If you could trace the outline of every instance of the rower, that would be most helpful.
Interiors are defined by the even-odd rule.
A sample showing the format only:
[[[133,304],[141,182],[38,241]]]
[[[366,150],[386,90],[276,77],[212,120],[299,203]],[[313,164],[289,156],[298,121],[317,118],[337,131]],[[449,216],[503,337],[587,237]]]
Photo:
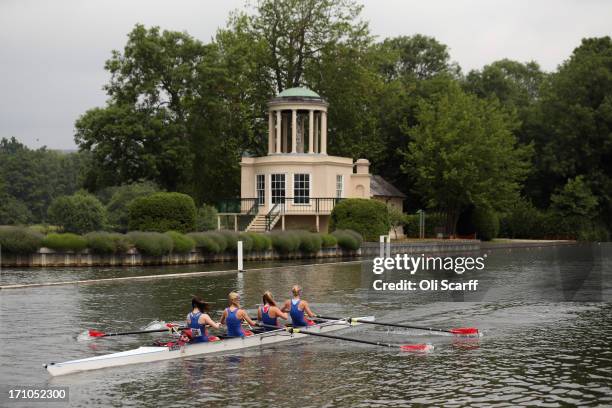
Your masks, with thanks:
[[[213,321],[206,312],[210,306],[199,297],[194,295],[192,299],[192,311],[187,316],[186,321],[187,325],[191,330],[191,339],[190,343],[196,343],[221,340],[217,337],[208,335],[206,327],[207,325],[217,329],[221,326],[219,323]]]
[[[239,337],[252,336],[253,332],[242,329],[242,320],[246,321],[249,325],[254,326],[257,324],[252,320],[250,318],[245,310],[241,309],[240,304],[240,295],[235,292],[230,292],[228,296],[229,307],[225,309],[219,323],[227,325],[227,337]]]
[[[283,312],[289,312],[292,320],[292,325],[295,327],[301,327],[310,326],[316,324],[312,320],[305,318],[304,313],[305,313],[311,318],[317,317],[311,310],[307,301],[300,298],[302,290],[299,285],[294,285],[291,290],[293,295],[292,299],[286,301],[282,309]]]
[[[273,326],[281,328],[280,324],[278,322],[279,317],[285,320],[289,319],[288,318],[287,314],[280,309],[276,304],[270,291],[266,291],[262,297],[263,305],[258,310],[258,320],[264,324],[264,331],[275,330],[270,327],[266,326]]]

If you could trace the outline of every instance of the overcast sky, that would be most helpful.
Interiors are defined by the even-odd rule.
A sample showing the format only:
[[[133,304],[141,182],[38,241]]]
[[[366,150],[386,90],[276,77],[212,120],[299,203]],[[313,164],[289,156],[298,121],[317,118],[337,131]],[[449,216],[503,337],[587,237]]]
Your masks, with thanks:
[[[73,132],[75,119],[89,108],[103,105],[106,97],[101,87],[109,78],[103,67],[112,49],[122,49],[128,33],[136,23],[158,25],[164,29],[186,31],[198,39],[209,41],[219,27],[224,26],[229,12],[245,5],[244,0],[165,0],[0,0],[0,138],[13,136],[31,147],[46,146],[59,149],[74,149]],[[370,22],[371,31],[380,38],[420,33],[432,36],[449,46],[452,59],[460,64],[464,72],[475,69],[498,59],[507,58],[523,61],[536,60],[545,70],[550,71],[567,58],[583,37],[612,35],[612,0],[512,0],[504,1],[482,0],[361,0],[364,5],[363,17]]]

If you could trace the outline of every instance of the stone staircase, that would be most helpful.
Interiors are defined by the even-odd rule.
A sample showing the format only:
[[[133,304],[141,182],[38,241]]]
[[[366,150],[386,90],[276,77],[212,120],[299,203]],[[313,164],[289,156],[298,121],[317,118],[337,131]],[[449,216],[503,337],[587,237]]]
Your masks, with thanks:
[[[257,214],[253,219],[249,225],[247,226],[246,231],[251,232],[266,232],[266,215],[264,214]]]

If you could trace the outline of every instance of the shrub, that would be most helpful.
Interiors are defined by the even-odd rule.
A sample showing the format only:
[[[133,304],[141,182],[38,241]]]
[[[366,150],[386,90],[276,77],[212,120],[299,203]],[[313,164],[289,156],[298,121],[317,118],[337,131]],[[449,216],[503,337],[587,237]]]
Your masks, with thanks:
[[[436,237],[436,231],[445,228],[445,218],[444,214],[432,212],[425,212],[425,237]],[[409,237],[419,237],[419,228],[420,214],[409,214],[404,216],[404,234]]]
[[[249,252],[253,250],[253,239],[251,235],[252,234],[244,233],[240,233],[238,239],[239,240],[243,242],[243,251],[245,252]]]
[[[297,251],[300,245],[300,239],[294,232],[290,231],[285,231],[281,232],[276,232],[269,234],[272,242],[272,247],[278,252],[282,254],[286,254]]]
[[[42,244],[45,247],[58,251],[73,251],[77,252],[82,250],[87,247],[87,242],[85,238],[81,236],[71,233],[51,233],[44,238]]]
[[[213,238],[210,234],[206,233],[198,232],[194,233],[186,234],[195,241],[195,247],[205,253],[209,253],[214,254],[221,252],[219,244]]]
[[[472,216],[472,223],[476,231],[478,238],[484,241],[488,241],[497,237],[500,225],[498,216],[493,210],[487,207],[475,207]]]
[[[220,235],[225,241],[226,242],[225,251],[230,252],[236,252],[237,248],[237,243],[239,234],[237,232],[228,230],[221,230],[216,232],[216,234]]]
[[[127,234],[128,239],[136,248],[139,252],[145,255],[156,256],[168,255],[173,249],[173,241],[171,237],[165,234],[156,232],[146,232],[134,231]]]
[[[196,231],[202,231],[215,230],[217,227],[217,220],[218,212],[215,207],[210,205],[205,204],[198,209],[196,217]]]
[[[314,253],[318,252],[321,248],[322,244],[322,240],[320,235],[314,233],[303,231],[297,231],[296,234],[299,238],[300,241],[299,248],[302,252],[307,253]]]
[[[0,245],[3,252],[14,254],[28,254],[36,252],[42,245],[43,235],[38,232],[21,227],[5,226],[0,226]]]
[[[47,211],[50,222],[59,226],[65,231],[79,234],[102,229],[106,226],[107,220],[106,210],[100,201],[94,196],[90,194],[82,192],[69,196],[61,196],[52,201]]]
[[[173,247],[172,252],[177,253],[187,253],[193,250],[195,246],[195,242],[193,238],[175,231],[169,231],[164,234],[170,237],[173,241]]]
[[[363,239],[360,234],[354,231],[350,230],[335,230],[332,234],[337,240],[338,246],[343,249],[350,250],[358,250],[361,246]]]
[[[383,203],[375,200],[367,199],[346,199],[339,202],[334,208],[331,214],[330,228],[332,231],[338,229],[350,229],[359,232],[367,241],[378,241],[380,235],[388,235],[390,228],[389,214],[387,206]]]
[[[125,252],[129,249],[129,243],[125,235],[117,233],[101,232],[92,232],[84,236],[88,247],[93,253],[100,254],[109,254]]]
[[[228,244],[227,240],[226,240],[225,236],[218,232],[209,232],[207,233],[214,242],[219,246],[219,250],[220,252],[224,252],[227,250]]]
[[[151,182],[142,182],[138,183],[135,183],[123,185],[115,188],[113,193],[106,207],[108,214],[109,225],[114,229],[125,232],[128,228],[129,214],[129,206],[136,198],[148,196],[159,191],[159,189],[155,183]]]
[[[337,245],[337,241],[336,237],[331,234],[323,233],[325,234],[321,234],[322,243],[322,247],[325,248],[334,247]]]
[[[130,230],[135,230],[161,232],[169,231],[170,230],[185,233],[193,230],[195,226],[196,208],[193,200],[189,195],[174,192],[172,193],[160,192],[144,197],[140,197],[133,200],[129,206],[129,220],[128,225]]]
[[[267,235],[255,233],[247,233],[251,238],[253,242],[253,245],[252,250],[255,251],[265,251],[271,248],[271,240],[269,236]]]

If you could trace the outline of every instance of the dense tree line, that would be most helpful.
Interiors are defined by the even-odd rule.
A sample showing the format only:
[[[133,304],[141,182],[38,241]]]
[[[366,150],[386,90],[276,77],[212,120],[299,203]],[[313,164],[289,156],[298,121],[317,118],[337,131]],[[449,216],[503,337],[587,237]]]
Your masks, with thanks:
[[[87,110],[76,122],[75,140],[83,154],[75,157],[90,159],[79,181],[88,190],[97,194],[112,186],[150,180],[164,190],[188,193],[199,204],[239,195],[239,163],[241,154],[266,154],[267,100],[285,88],[307,85],[329,101],[329,154],[371,159],[373,172],[383,176],[407,194],[406,212],[424,208],[445,213],[447,230],[454,233],[460,216],[474,207],[515,221],[530,211],[553,211],[561,217],[580,217],[585,227],[612,230],[612,40],[608,37],[585,39],[554,73],[544,73],[536,62],[496,61],[480,69],[465,73],[450,58],[447,46],[430,37],[418,35],[376,39],[360,16],[361,7],[351,0],[260,0],[252,13],[237,11],[207,44],[187,34],[135,25],[122,51],[114,51],[105,66],[111,77],[106,86],[107,106]],[[26,204],[34,220],[42,219],[52,194],[43,188],[7,184],[12,178],[0,163],[0,191]],[[37,174],[54,174],[41,168],[31,170]]]

